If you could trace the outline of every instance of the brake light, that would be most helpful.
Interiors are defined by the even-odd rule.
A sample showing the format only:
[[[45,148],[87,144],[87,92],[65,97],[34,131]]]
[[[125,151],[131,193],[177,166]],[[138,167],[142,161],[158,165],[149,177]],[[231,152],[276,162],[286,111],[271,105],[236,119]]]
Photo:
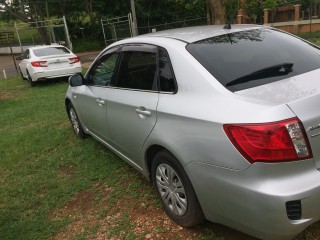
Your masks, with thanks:
[[[46,63],[48,62],[46,61],[35,61],[31,62],[31,65],[34,67],[47,67]]]
[[[78,57],[71,57],[73,58],[69,58],[69,64],[73,64],[79,62],[80,62],[80,58]]]
[[[254,124],[227,124],[223,126],[226,133],[230,140],[240,153],[251,163],[258,162],[269,162],[292,161],[311,158],[312,154],[309,143],[304,130],[303,126],[298,118],[294,118],[286,120],[272,123]]]

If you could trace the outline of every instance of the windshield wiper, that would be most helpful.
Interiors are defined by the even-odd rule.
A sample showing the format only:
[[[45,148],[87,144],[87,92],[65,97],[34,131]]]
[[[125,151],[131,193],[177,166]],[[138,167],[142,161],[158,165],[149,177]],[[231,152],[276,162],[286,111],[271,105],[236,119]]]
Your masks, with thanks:
[[[253,80],[257,80],[272,77],[286,75],[291,72],[293,71],[293,63],[281,63],[283,64],[279,64],[265,68],[262,69],[251,73],[241,77],[235,79],[227,83],[226,86],[230,86],[242,83],[248,82]]]

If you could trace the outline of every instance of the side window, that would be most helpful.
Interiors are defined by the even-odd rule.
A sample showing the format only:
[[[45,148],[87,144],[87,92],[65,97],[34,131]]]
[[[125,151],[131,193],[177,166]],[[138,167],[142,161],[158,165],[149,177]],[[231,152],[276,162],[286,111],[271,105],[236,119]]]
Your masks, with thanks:
[[[28,49],[24,52],[23,57],[23,59],[29,59],[30,57],[29,53],[29,49]]]
[[[160,87],[160,91],[165,92],[174,92],[176,91],[176,87],[174,75],[171,64],[168,54],[165,49],[161,48],[159,48],[159,71]]]
[[[119,53],[114,52],[114,53],[107,55],[106,55],[99,59],[99,60],[91,69],[87,76],[88,84],[88,85],[101,86],[110,86],[112,81],[113,81],[116,76],[116,71],[115,73],[118,54]]]
[[[156,53],[150,52],[126,51],[123,54],[119,71],[117,82],[117,87],[133,89],[144,90],[150,90],[157,91],[156,66]]]

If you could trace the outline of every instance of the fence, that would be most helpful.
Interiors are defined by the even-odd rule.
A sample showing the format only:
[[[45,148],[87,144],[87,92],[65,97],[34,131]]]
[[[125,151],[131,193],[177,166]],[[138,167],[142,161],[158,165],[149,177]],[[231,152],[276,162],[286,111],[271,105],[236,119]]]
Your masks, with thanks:
[[[131,13],[130,13],[126,16],[124,16],[115,18],[107,19],[105,20],[101,19],[101,26],[103,31],[104,41],[106,45],[106,46],[116,41],[123,39],[128,38],[133,36],[133,32],[132,25],[133,27]]]
[[[49,44],[53,43],[57,43],[68,46],[72,51],[72,43],[71,43],[67,25],[65,17],[59,19],[53,19],[41,21],[24,23],[15,23],[15,28],[21,51],[23,50],[23,46],[31,46]]]
[[[118,40],[131,37],[132,36],[133,28],[131,14],[127,16],[112,19],[102,20],[101,19],[101,23],[104,35],[104,38],[106,46]],[[149,33],[156,31],[159,31],[171,29],[187,27],[192,26],[207,25],[207,17],[199,17],[201,18],[188,19],[172,22],[167,22],[162,24],[142,26],[138,26],[137,30],[139,35]]]

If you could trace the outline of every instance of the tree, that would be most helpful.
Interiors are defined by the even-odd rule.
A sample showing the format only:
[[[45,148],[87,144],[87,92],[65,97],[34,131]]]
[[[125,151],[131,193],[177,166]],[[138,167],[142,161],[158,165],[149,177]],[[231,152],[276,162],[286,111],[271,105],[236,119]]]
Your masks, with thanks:
[[[207,16],[207,20],[209,25],[216,24],[222,24],[226,23],[226,7],[225,0],[206,0]]]

